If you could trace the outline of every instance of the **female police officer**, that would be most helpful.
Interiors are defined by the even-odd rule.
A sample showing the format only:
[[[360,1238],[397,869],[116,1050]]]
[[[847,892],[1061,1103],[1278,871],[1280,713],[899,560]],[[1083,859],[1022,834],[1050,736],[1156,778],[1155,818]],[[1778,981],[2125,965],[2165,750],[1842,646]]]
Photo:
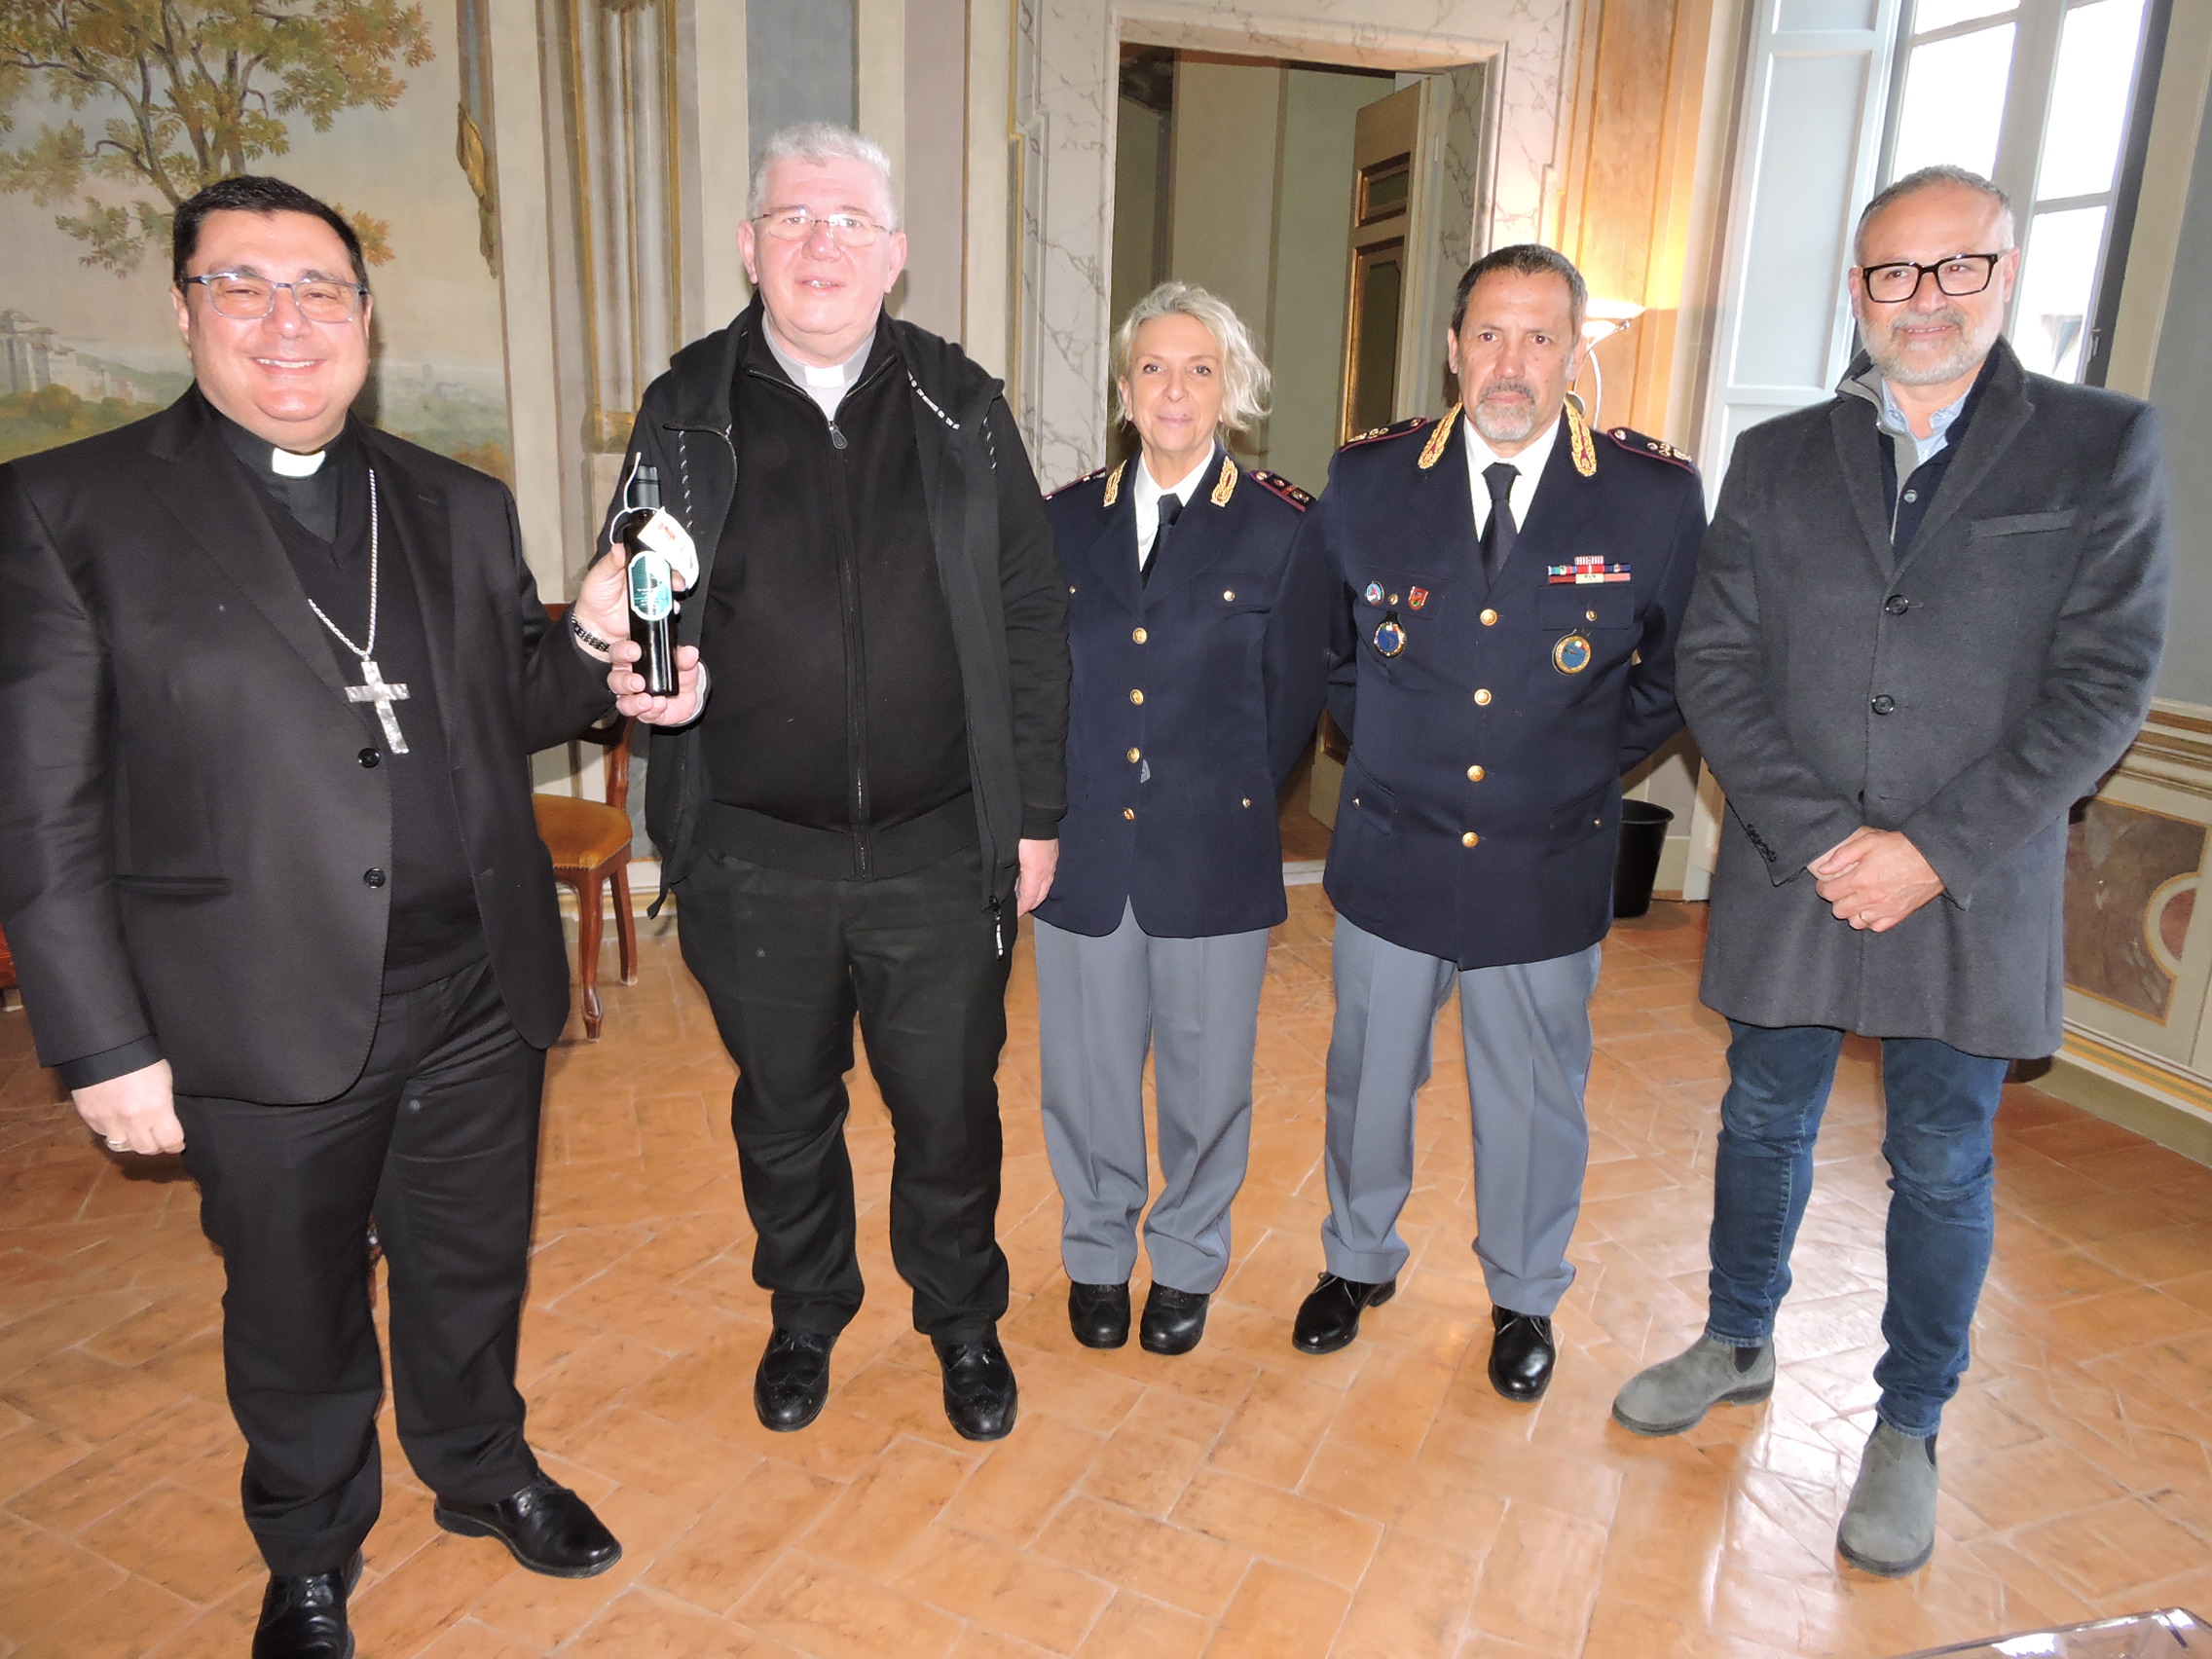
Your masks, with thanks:
[[[1142,1346],[1158,1353],[1186,1353],[1201,1338],[1208,1300],[1229,1265],[1231,1204],[1246,1170],[1257,1014],[1271,927],[1286,918],[1275,807],[1277,791],[1314,733],[1323,692],[1329,583],[1321,564],[1297,548],[1307,496],[1280,478],[1240,468],[1220,440],[1265,417],[1270,374],[1233,310],[1198,286],[1169,281],[1140,300],[1113,341],[1119,409],[1141,440],[1141,456],[1057,491],[1048,508],[1067,580],[1072,665],[1066,814],[1053,891],[1036,913],[1045,1133],[1065,1206],[1062,1245],[1074,1335],[1093,1348],[1125,1344],[1137,1220],[1149,1197],[1142,1080],[1148,1046],[1154,1051],[1162,1190],[1144,1224],[1154,1277],[1141,1323]]]

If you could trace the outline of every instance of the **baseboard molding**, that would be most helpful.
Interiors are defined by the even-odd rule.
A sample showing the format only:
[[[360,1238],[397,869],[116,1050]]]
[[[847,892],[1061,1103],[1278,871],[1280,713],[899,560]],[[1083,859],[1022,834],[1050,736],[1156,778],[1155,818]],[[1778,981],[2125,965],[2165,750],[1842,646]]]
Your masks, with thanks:
[[[2070,1031],[2048,1073],[2036,1080],[2036,1086],[2100,1118],[2128,1129],[2208,1166],[2212,1166],[2212,1085],[2179,1068],[2079,1031]]]

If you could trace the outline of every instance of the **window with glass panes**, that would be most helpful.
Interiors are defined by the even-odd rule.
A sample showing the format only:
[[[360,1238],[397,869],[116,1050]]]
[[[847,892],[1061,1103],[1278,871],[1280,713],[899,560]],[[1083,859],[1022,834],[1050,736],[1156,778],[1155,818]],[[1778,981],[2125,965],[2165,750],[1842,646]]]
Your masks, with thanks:
[[[2024,253],[2008,334],[2027,368],[2077,381],[2091,356],[2098,285],[2106,261],[2151,0],[1912,0],[1906,9],[1899,95],[1893,105],[1885,180],[1941,162],[1961,166],[1991,177],[2011,196]]]

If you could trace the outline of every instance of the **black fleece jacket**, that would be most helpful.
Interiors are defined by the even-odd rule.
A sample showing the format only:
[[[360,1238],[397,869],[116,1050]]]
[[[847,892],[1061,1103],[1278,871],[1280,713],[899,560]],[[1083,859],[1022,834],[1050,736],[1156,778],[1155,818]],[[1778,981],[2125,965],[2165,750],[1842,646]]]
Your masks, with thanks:
[[[967,755],[987,904],[1012,891],[1019,839],[1052,839],[1065,809],[1064,751],[1069,666],[1064,585],[1040,493],[998,380],[968,358],[958,346],[902,320],[884,323],[906,387],[940,592],[949,619],[965,703]],[[762,313],[757,299],[728,326],[681,350],[644,397],[621,476],[640,463],[658,467],[664,503],[693,536],[702,567],[696,594],[712,593],[719,561],[743,554],[745,524],[724,535],[735,499],[741,450],[760,436],[743,428],[731,389]],[[702,823],[713,797],[700,724],[651,733],[646,796],[647,829],[662,859],[664,890],[681,884],[697,860]],[[694,600],[679,612],[678,642],[697,645],[714,608]]]

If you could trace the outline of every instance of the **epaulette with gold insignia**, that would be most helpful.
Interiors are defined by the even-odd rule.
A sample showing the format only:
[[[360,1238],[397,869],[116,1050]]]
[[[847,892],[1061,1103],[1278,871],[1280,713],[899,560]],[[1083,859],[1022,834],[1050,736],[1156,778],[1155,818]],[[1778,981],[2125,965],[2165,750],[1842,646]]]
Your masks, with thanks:
[[[1092,483],[1106,476],[1110,468],[1103,466],[1087,473],[1050,493],[1047,498],[1054,498],[1058,496],[1076,490]]]
[[[1629,453],[1662,461],[1696,474],[1698,469],[1692,457],[1672,445],[1623,426],[1607,429],[1604,434],[1619,447]]]
[[[1302,511],[1311,505],[1313,498],[1309,494],[1283,476],[1269,471],[1256,469],[1249,474],[1256,483]]]
[[[1387,425],[1374,428],[1356,435],[1346,441],[1344,448],[1355,447],[1379,440],[1400,436],[1419,430],[1433,424],[1433,417],[1415,417]]]

